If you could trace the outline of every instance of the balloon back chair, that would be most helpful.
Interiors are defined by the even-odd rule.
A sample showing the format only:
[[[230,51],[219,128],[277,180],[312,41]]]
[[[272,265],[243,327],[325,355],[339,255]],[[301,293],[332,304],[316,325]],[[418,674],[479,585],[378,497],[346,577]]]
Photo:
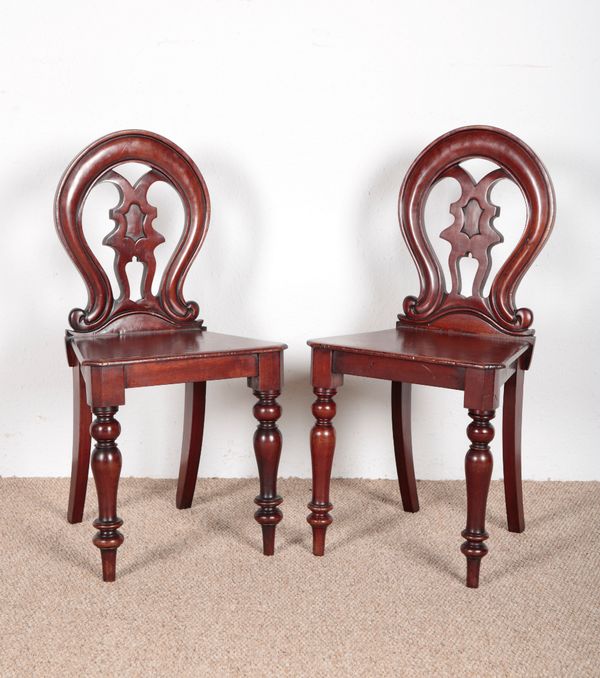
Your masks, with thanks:
[[[331,522],[329,488],[335,442],[333,398],[345,374],[390,380],[393,438],[403,509],[411,513],[419,510],[411,447],[411,383],[462,390],[471,422],[466,429],[470,444],[465,460],[467,517],[461,549],[467,560],[467,587],[478,587],[481,558],[486,555],[485,511],[493,464],[489,445],[494,436],[493,420],[504,387],[503,428],[504,485],[509,531],[524,531],[521,479],[521,431],[524,371],[529,368],[534,346],[532,311],[514,306],[518,284],[547,240],[554,222],[554,192],[545,167],[527,145],[506,131],[489,127],[463,127],[438,138],[418,156],[406,174],[400,193],[399,214],[401,230],[417,268],[421,287],[418,297],[407,296],[395,329],[308,341],[312,349],[312,382],[317,398],[312,408],[316,421],[311,433],[313,492],[308,519],[313,531],[313,553],[323,556],[326,530]],[[487,296],[483,290],[490,273],[492,248],[504,240],[493,224],[500,209],[492,203],[490,193],[499,180],[512,180],[521,190],[527,209],[526,225],[518,244],[494,276]],[[439,235],[449,243],[450,290],[446,285],[443,270],[426,232],[423,213],[431,189],[445,177],[458,181],[461,196],[449,207],[454,222]],[[495,162],[496,168],[477,182],[460,164],[473,157]],[[459,261],[470,255],[478,264],[471,291],[462,289]]]
[[[125,402],[125,389],[162,384],[185,383],[185,412],[182,452],[175,505],[182,510],[191,506],[196,482],[203,437],[206,381],[245,377],[258,400],[253,412],[259,423],[253,441],[261,481],[255,517],[262,528],[264,554],[273,555],[275,528],[282,516],[275,484],[282,440],[276,423],[281,411],[276,399],[280,392],[285,345],[208,332],[199,318],[199,306],[182,296],[185,277],[205,237],[209,220],[209,195],[202,176],[193,161],[171,141],[150,132],[130,130],[113,133],[94,142],[73,160],[59,184],[55,204],[55,222],[61,240],[83,279],[88,293],[87,307],[72,309],[69,318],[71,329],[66,332],[67,358],[73,372],[74,417],[74,438],[68,521],[75,524],[82,521],[90,460],[91,436],[96,440],[91,462],[98,498],[99,511],[93,543],[100,549],[104,581],[114,581],[117,549],[123,543],[122,521],[117,514],[117,491],[122,459],[116,441],[121,429],[114,415]],[[116,186],[120,202],[108,213],[115,226],[102,243],[114,250],[114,270],[119,290],[116,297],[107,275],[86,240],[82,223],[83,206],[92,188],[103,181]],[[157,182],[164,182],[174,188],[183,204],[184,221],[182,234],[165,268],[156,293],[152,291],[156,268],[155,249],[166,241],[152,226],[158,210],[148,202],[148,190]],[[117,170],[119,165],[131,162],[147,165],[148,171],[132,185]],[[126,266],[135,259],[144,267],[138,298],[131,291]]]

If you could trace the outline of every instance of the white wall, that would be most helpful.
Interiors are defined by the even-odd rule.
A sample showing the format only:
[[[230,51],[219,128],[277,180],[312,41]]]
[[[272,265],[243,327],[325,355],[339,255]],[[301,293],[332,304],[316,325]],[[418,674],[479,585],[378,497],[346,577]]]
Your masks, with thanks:
[[[392,327],[404,296],[417,291],[417,277],[397,227],[397,192],[410,161],[435,136],[455,127],[474,123],[497,125],[512,131],[531,145],[547,166],[557,188],[558,220],[551,240],[519,290],[518,304],[534,308],[539,342],[525,385],[524,476],[535,479],[600,479],[598,410],[600,373],[593,350],[599,347],[598,293],[600,291],[598,209],[600,205],[599,4],[585,0],[487,3],[252,0],[12,3],[4,7],[0,26],[0,198],[2,221],[2,372],[0,422],[0,475],[67,475],[70,467],[70,374],[65,361],[62,337],[70,307],[85,304],[84,288],[57,239],[51,218],[54,189],[65,166],[79,150],[102,134],[129,127],[150,129],[173,139],[197,161],[212,194],[213,222],[186,286],[187,296],[199,301],[209,329],[288,342],[281,475],[310,475],[308,433],[312,398],[306,338]],[[395,477],[389,416],[389,384],[349,378],[338,396],[338,447],[333,474],[344,476]],[[121,411],[124,475],[176,476],[179,454],[183,386],[127,391],[127,405]],[[417,387],[414,395],[414,437],[417,475],[421,478],[462,478],[467,423],[460,392]],[[247,476],[256,474],[251,445],[253,396],[242,381],[210,383],[202,475]],[[103,206],[90,228],[98,238],[111,227],[105,212],[114,195],[100,192],[94,204]],[[522,207],[510,190],[504,224],[515,239],[519,229],[506,217]],[[500,473],[500,426],[495,445],[497,475]],[[166,216],[178,213],[173,203],[166,200]]]

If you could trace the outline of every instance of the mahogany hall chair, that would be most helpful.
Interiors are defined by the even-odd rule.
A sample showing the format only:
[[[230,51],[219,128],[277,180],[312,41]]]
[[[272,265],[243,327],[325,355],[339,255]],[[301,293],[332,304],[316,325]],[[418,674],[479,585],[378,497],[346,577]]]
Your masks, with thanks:
[[[403,510],[414,513],[419,509],[411,446],[411,383],[462,390],[471,422],[466,429],[470,444],[465,460],[467,515],[461,550],[467,559],[467,587],[478,587],[481,558],[486,555],[485,510],[493,463],[489,445],[495,434],[491,423],[504,387],[503,428],[504,485],[509,531],[524,531],[521,479],[521,426],[524,371],[529,368],[534,346],[531,310],[514,306],[517,286],[550,234],[554,219],[554,192],[545,167],[527,145],[504,130],[480,126],[460,128],[437,139],[422,152],[408,170],[400,192],[399,211],[401,230],[419,272],[420,296],[406,298],[395,329],[308,341],[312,349],[312,382],[317,399],[312,407],[316,422],[311,432],[313,491],[308,520],[313,529],[313,554],[323,556],[326,530],[331,523],[329,493],[335,438],[332,422],[336,410],[333,399],[346,374],[390,380],[393,436]],[[483,294],[491,263],[491,249],[504,239],[492,223],[500,211],[489,198],[494,185],[505,178],[519,186],[527,207],[526,225],[517,245],[494,277],[488,295]],[[425,231],[424,210],[429,193],[436,183],[447,177],[457,180],[462,195],[449,207],[454,222],[439,235],[450,244],[449,267],[452,286],[447,290],[443,270]],[[472,158],[484,158],[498,167],[476,182],[460,163]],[[472,256],[478,266],[471,290],[462,290],[459,266],[461,257]]]
[[[167,139],[146,131],[119,131],[95,141],[74,159],[59,184],[55,204],[55,223],[62,242],[84,280],[89,295],[86,309],[72,309],[69,318],[71,329],[66,332],[67,358],[73,372],[74,414],[74,441],[68,519],[72,524],[82,521],[90,459],[91,436],[96,440],[91,462],[98,497],[99,511],[93,543],[100,549],[104,581],[114,581],[117,549],[123,542],[116,505],[122,456],[115,442],[121,428],[114,415],[125,402],[125,389],[163,384],[185,383],[185,411],[182,452],[175,506],[181,509],[191,507],[200,459],[204,424],[206,380],[246,377],[258,400],[253,412],[259,423],[253,440],[260,478],[260,492],[255,501],[259,507],[254,516],[262,528],[264,555],[274,554],[275,527],[282,518],[276,482],[282,439],[276,423],[282,412],[276,400],[281,387],[284,344],[261,341],[208,332],[198,318],[198,304],[183,298],[184,279],[206,235],[210,212],[208,191],[197,166],[183,151]],[[82,208],[92,188],[101,182],[111,182],[118,190],[119,204],[108,212],[115,226],[102,243],[114,250],[114,270],[120,293],[115,299],[109,278],[87,243],[82,224]],[[158,211],[148,201],[148,191],[155,182],[164,182],[174,188],[182,202],[184,213],[183,232],[166,266],[156,294],[151,291],[156,268],[155,249],[166,239],[152,227]],[[134,298],[125,266],[136,258],[144,266],[139,299]],[[142,163],[150,169],[132,186],[117,170],[119,165],[130,162]]]

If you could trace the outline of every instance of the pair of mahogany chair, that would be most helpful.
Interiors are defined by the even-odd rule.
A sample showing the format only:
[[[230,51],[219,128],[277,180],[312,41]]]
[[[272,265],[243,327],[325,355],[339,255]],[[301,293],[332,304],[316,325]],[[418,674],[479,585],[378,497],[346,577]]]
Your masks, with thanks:
[[[421,153],[407,172],[400,194],[400,227],[420,274],[420,296],[406,298],[395,329],[311,341],[315,423],[310,437],[314,487],[308,519],[313,531],[313,554],[323,556],[326,530],[331,523],[330,480],[335,443],[333,399],[346,374],[390,380],[393,435],[403,510],[413,513],[419,509],[411,446],[411,383],[464,390],[464,404],[472,421],[466,429],[470,444],[466,457],[467,519],[461,549],[467,560],[467,587],[478,587],[481,558],[486,555],[485,509],[492,470],[493,420],[503,387],[503,454],[505,495],[509,531],[521,532],[524,528],[521,476],[521,426],[524,371],[529,368],[534,346],[531,310],[514,306],[518,284],[549,236],[554,220],[554,194],[548,174],[536,155],[521,140],[497,128],[461,127],[437,139]],[[253,409],[259,424],[253,438],[260,480],[255,517],[262,529],[264,555],[274,554],[275,528],[282,518],[276,480],[282,441],[277,425],[285,345],[208,332],[198,317],[198,305],[183,298],[184,279],[206,235],[210,208],[207,188],[194,162],[170,140],[145,131],[121,131],[97,140],[74,159],[60,182],[55,203],[55,219],[60,238],[84,280],[89,294],[87,308],[71,310],[66,340],[68,364],[73,368],[74,436],[68,522],[82,521],[90,459],[91,437],[96,443],[90,460],[100,506],[93,543],[100,549],[104,581],[114,581],[117,549],[123,543],[116,503],[122,456],[116,442],[120,428],[115,416],[128,388],[174,383],[186,383],[184,430],[176,506],[187,509],[192,503],[201,453],[207,380],[245,377],[258,400]],[[526,226],[517,245],[493,279],[488,295],[483,292],[491,267],[490,249],[504,239],[492,224],[499,211],[489,194],[501,179],[511,179],[521,189],[527,208]],[[82,225],[83,206],[93,186],[106,181],[116,186],[121,199],[109,214],[116,226],[102,241],[115,252],[114,269],[120,293],[115,299],[109,278],[89,246]],[[147,191],[158,180],[173,186],[184,206],[184,231],[166,266],[155,295],[152,290],[156,268],[155,250],[165,239],[152,226],[158,212],[148,201]],[[442,268],[425,230],[424,209],[431,187],[444,178],[457,180],[462,194],[449,208],[455,221],[440,234],[450,245],[451,290],[447,291]],[[475,157],[491,160],[498,167],[477,182],[460,163]],[[459,261],[470,255],[479,265],[469,295],[462,290]],[[136,258],[144,266],[139,299],[133,300],[125,266]],[[115,168],[127,162],[141,162],[150,169],[132,186]]]

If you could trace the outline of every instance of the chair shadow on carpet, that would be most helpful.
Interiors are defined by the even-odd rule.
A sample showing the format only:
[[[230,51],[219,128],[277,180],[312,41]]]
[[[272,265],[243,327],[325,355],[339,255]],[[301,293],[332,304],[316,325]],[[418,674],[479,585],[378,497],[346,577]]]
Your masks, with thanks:
[[[197,482],[192,507],[183,511],[202,512],[202,523],[174,539],[153,543],[143,556],[123,566],[119,571],[119,577],[123,578],[144,568],[148,561],[157,562],[170,559],[188,548],[190,544],[205,543],[208,555],[210,551],[210,539],[227,533],[233,544],[242,545],[259,553],[261,546],[260,529],[253,519],[254,506],[253,499],[257,491],[257,481],[251,478],[237,479],[228,479],[226,487],[207,489],[204,479],[200,478]],[[171,507],[174,513],[180,513],[175,504],[176,480],[156,481],[163,484],[153,496],[159,496],[163,498],[168,495],[172,495]],[[240,502],[244,503],[244,498],[248,499],[247,521],[236,521],[235,505]],[[230,499],[229,519],[223,519],[217,508],[220,499]],[[139,493],[135,498],[130,497],[132,504],[136,501],[143,501],[149,498],[147,490]],[[257,531],[254,540],[246,532],[249,523]],[[127,502],[123,502],[122,506],[127,507]]]
[[[257,531],[256,540],[249,539],[233,520],[229,522],[211,515],[205,517],[203,525],[168,542],[151,542],[150,553],[144,551],[144,557],[125,564],[118,569],[120,579],[144,567],[149,558],[153,561],[165,560],[176,554],[190,541],[206,541],[211,534],[231,532],[234,541],[242,542],[260,552],[260,528],[253,521],[253,495],[250,486],[254,479],[236,479],[228,481],[227,487],[208,489],[201,478],[198,482],[192,509],[202,507],[209,511],[211,504],[225,497],[233,499],[238,495],[248,495],[249,513],[248,518]],[[22,498],[34,513],[39,513],[59,519],[54,522],[57,538],[63,530],[75,531],[80,535],[84,530],[89,538],[81,542],[81,549],[73,547],[73,543],[59,538],[39,541],[53,558],[98,577],[99,563],[97,551],[91,544],[92,522],[96,516],[96,494],[93,481],[89,481],[83,523],[70,526],[66,519],[68,492],[47,494],[37,492],[34,486],[24,485],[21,492]],[[166,480],[144,479],[151,482],[150,488],[146,482],[143,487],[125,488],[119,499],[119,513],[127,523],[127,509],[138,508],[150,500],[158,499],[162,501],[170,495],[173,514],[180,513],[175,506],[176,480]]]
[[[336,511],[333,525],[328,532],[327,552],[334,552],[362,540],[398,529],[399,521],[405,525],[401,538],[396,543],[399,551],[410,553],[410,557],[418,560],[425,566],[464,584],[464,559],[457,549],[461,541],[460,533],[465,519],[466,499],[463,481],[428,481],[425,488],[422,482],[418,483],[421,501],[420,512],[413,514],[403,512],[399,488],[392,480],[392,493],[372,487],[372,482],[366,481],[352,487],[352,491],[360,495],[359,504],[363,505],[365,499],[372,503],[368,523],[362,521],[338,539],[335,535],[335,526],[342,521],[356,524],[356,507],[335,504],[335,483],[343,483],[345,479],[337,479],[332,482],[332,496]],[[502,481],[494,481],[490,493],[501,507],[493,505],[488,508],[487,523],[491,538],[489,543],[490,553],[494,554],[494,534],[502,529],[514,543],[508,558],[492,559],[486,563],[489,579],[498,580],[524,570],[537,567],[542,563],[557,558],[566,551],[572,550],[572,545],[565,537],[560,525],[561,518],[567,514],[574,520],[580,514],[583,521],[590,508],[586,505],[574,506],[570,497],[554,498],[550,510],[543,504],[543,513],[527,512],[527,499],[525,495],[527,528],[524,534],[508,533],[504,505]],[[417,523],[419,516],[426,516],[429,509],[442,507],[452,514],[456,526],[456,550],[433,548],[423,536],[423,528]],[[553,522],[557,523],[553,531],[557,536],[550,539],[545,534],[536,538],[536,532],[543,527],[551,526]],[[523,542],[524,538],[531,540],[525,549]]]
[[[336,506],[333,525],[328,532],[327,553],[342,555],[345,548],[402,528],[392,547],[441,574],[463,582],[463,560],[458,551],[465,508],[464,488],[462,482],[419,483],[421,509],[418,514],[403,513],[398,487],[394,482],[384,489],[375,486],[377,481],[354,482],[335,478],[332,483],[332,499]],[[261,553],[260,527],[253,520],[253,498],[256,493],[256,479],[229,479],[225,486],[210,488],[199,478],[192,510],[202,510],[201,524],[168,541],[148,542],[147,548],[138,556],[130,552],[128,561],[119,571],[120,579],[140,570],[149,563],[174,557],[192,543],[206,542],[208,554],[212,537],[227,534],[232,544],[255,551],[258,557]],[[566,514],[573,524],[584,521],[589,509],[589,503],[574,504],[568,493],[551,495],[551,501],[533,502],[527,521],[527,531],[522,535],[512,534],[507,538],[513,545],[506,558],[490,558],[486,565],[488,580],[497,580],[537,566],[573,549],[573,543],[565,537],[561,521]],[[63,530],[77,530],[79,534],[87,533],[95,516],[95,490],[90,482],[86,514],[82,525],[69,526],[65,516],[68,493],[38,491],[35,484],[24,484],[21,494],[23,501],[33,512],[59,519],[49,526],[54,534],[36,543],[52,557],[98,577],[97,553],[86,538],[77,549],[72,540],[66,541],[59,536]],[[168,501],[174,515],[179,512],[175,507],[176,480],[153,480],[140,487],[124,488],[120,506],[127,522],[127,508],[139,508],[151,500]],[[291,522],[284,509],[284,521],[278,529],[276,556],[298,545],[308,555],[311,551],[310,528],[294,514]],[[423,522],[431,516],[431,510],[450,512],[457,531],[449,541],[456,542],[456,552],[438,543],[435,547],[424,537]],[[492,502],[488,514],[491,554],[495,552],[494,537],[499,531],[507,532],[501,483],[495,481],[491,491]],[[296,491],[285,497],[287,505],[304,504],[304,497]],[[389,555],[391,542],[382,538],[382,556]],[[230,500],[227,516],[223,514],[223,498]],[[32,540],[40,536],[36,533],[31,533]],[[341,496],[336,504],[338,489]],[[553,535],[548,538],[548,528]],[[503,548],[506,555],[506,539]]]

